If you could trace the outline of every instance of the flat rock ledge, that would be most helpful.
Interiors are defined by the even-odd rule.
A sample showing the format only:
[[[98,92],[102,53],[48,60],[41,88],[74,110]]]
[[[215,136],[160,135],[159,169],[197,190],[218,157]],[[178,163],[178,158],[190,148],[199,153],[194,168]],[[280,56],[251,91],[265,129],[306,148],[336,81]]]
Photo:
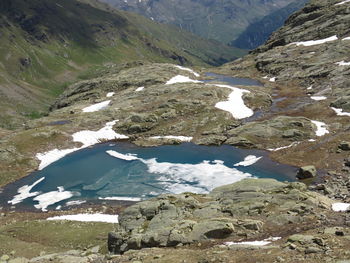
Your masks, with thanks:
[[[247,179],[236,183],[220,187],[215,189],[207,195],[202,195],[190,193],[162,195],[156,198],[141,202],[127,208],[120,216],[120,221],[116,230],[108,234],[108,250],[113,253],[123,253],[127,251],[153,247],[174,247],[198,242],[215,241],[219,240],[223,241],[247,238],[256,238],[262,236],[265,228],[283,228],[287,223],[292,227],[297,224],[317,221],[319,214],[330,210],[332,200],[320,194],[307,190],[306,185],[297,182],[289,183],[283,183],[273,179]]]

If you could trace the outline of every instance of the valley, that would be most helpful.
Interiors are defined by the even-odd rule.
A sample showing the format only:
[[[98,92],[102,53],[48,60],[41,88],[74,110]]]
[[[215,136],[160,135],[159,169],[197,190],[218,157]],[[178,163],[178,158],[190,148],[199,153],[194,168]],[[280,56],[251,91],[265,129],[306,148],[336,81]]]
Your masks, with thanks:
[[[4,34],[13,38],[0,38],[8,46],[2,46],[1,74],[2,78],[0,104],[6,114],[2,115],[0,134],[0,262],[135,262],[345,262],[349,261],[350,232],[349,228],[350,188],[349,78],[350,74],[350,1],[312,0],[289,17],[283,26],[272,34],[265,43],[248,53],[200,38],[171,26],[162,25],[137,15],[117,10],[95,1],[38,1],[13,10],[23,2],[1,2],[1,23]],[[67,23],[47,23],[55,18]],[[89,18],[85,28],[81,17]],[[30,115],[19,113],[26,108]],[[41,13],[43,8],[54,11]],[[66,7],[62,15],[60,5]],[[289,5],[286,1],[280,10]],[[72,16],[69,11],[82,16]]]

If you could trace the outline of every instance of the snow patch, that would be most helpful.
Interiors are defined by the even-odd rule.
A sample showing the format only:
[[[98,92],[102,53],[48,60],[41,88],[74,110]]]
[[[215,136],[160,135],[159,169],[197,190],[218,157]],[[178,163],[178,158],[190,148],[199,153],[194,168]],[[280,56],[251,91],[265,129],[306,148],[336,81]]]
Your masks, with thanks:
[[[344,203],[333,203],[332,206],[332,210],[336,212],[341,212],[348,211],[350,208],[350,204]]]
[[[79,142],[83,144],[80,148],[65,149],[61,150],[56,149],[43,153],[37,153],[36,158],[40,160],[39,168],[37,169],[41,170],[56,161],[62,158],[68,154],[73,152],[93,145],[98,143],[103,140],[123,139],[127,139],[128,137],[124,135],[116,133],[113,129],[113,127],[117,121],[113,121],[106,123],[105,127],[104,127],[97,131],[91,131],[87,130],[78,132],[72,135],[74,142]]]
[[[39,192],[35,192],[31,193],[32,188],[33,188],[38,184],[46,178],[44,177],[41,178],[32,184],[30,185],[25,185],[21,187],[17,190],[18,194],[19,195],[14,196],[12,200],[11,200],[7,202],[13,205],[20,203],[27,198],[35,196],[39,194]]]
[[[336,63],[334,63],[340,66],[350,66],[350,62],[341,61]]]
[[[350,40],[350,37],[346,37],[342,39],[343,41],[348,40]]]
[[[339,3],[335,4],[335,6],[342,5],[346,3],[349,3],[350,1],[350,0],[347,0],[343,1]]]
[[[36,158],[40,160],[40,162],[38,170],[42,170],[43,169],[52,163],[57,161],[67,155],[75,151],[79,150],[79,148],[73,148],[71,149],[62,149],[64,150],[55,149],[44,153],[40,153],[36,154]]]
[[[104,200],[117,201],[133,201],[135,202],[143,200],[141,198],[133,197],[124,197],[118,196],[114,196],[112,197],[99,197],[100,200]]]
[[[187,68],[177,65],[175,65],[175,67],[181,70],[190,72],[191,73],[197,77],[201,76],[199,75],[201,74],[196,73],[196,72],[189,68]]]
[[[145,89],[143,88],[145,87],[138,87],[135,91],[135,92],[139,92]]]
[[[245,157],[244,161],[242,161],[238,163],[234,164],[234,166],[249,166],[256,163],[258,161],[263,157],[257,157],[253,155],[247,155],[249,156]]]
[[[66,206],[73,206],[82,204],[86,203],[86,200],[73,200],[75,201],[70,201],[66,202]]]
[[[282,238],[280,237],[270,237],[272,238],[268,238],[261,241],[253,241],[235,242],[225,242],[224,244],[228,246],[235,245],[243,245],[260,246],[264,246],[280,239]]]
[[[108,101],[104,101],[87,107],[83,108],[83,112],[87,113],[88,112],[95,112],[101,110],[105,108],[110,104],[111,100],[106,100]]]
[[[335,35],[324,39],[317,40],[313,40],[300,42],[295,42],[288,44],[288,46],[292,45],[303,46],[312,46],[322,44],[333,41],[338,40],[338,37]]]
[[[189,77],[181,75],[178,75],[172,78],[167,82],[166,81],[166,85],[169,85],[177,83],[203,83],[202,81],[194,80],[189,78]]]
[[[104,140],[122,139],[126,139],[129,137],[124,135],[116,133],[113,129],[113,127],[117,121],[114,121],[106,123],[106,126],[97,131],[91,131],[87,130],[78,132],[72,135],[74,143],[75,142],[79,142],[83,144],[83,146],[79,149],[88,147],[98,143]]]
[[[271,82],[275,82],[276,81],[276,77],[273,77],[268,80]]]
[[[299,142],[293,142],[293,143],[289,145],[276,148],[270,148],[266,150],[273,151],[278,151],[280,150],[289,148],[297,145],[301,143]]]
[[[139,159],[136,155],[132,154],[123,154],[112,150],[108,150],[107,152],[106,150],[106,153],[113,157],[124,160],[128,161],[139,160]]]
[[[179,136],[174,136],[171,135],[167,136],[153,136],[149,138],[152,139],[173,139],[178,140],[182,142],[188,142],[192,141],[193,137]]]
[[[148,171],[150,173],[159,174],[163,175],[157,179],[163,186],[163,188],[172,193],[192,192],[197,193],[207,193],[217,187],[227,184],[233,183],[252,176],[251,174],[242,172],[236,169],[225,166],[223,161],[219,160],[211,161],[206,161],[196,164],[188,164],[164,162],[158,162],[156,158],[146,159],[139,158],[134,155],[133,157],[147,165]],[[126,155],[122,154],[123,158]]]
[[[63,220],[75,221],[86,222],[95,222],[114,223],[118,223],[118,215],[113,215],[97,213],[98,214],[83,214],[67,215],[51,217],[50,217],[46,219],[50,221]]]
[[[38,201],[38,204],[34,205],[35,208],[40,209],[43,211],[47,211],[47,207],[51,205],[59,202],[63,200],[68,199],[74,196],[74,193],[70,191],[64,191],[64,188],[62,187],[57,187],[58,189],[57,191],[53,191],[42,194],[37,196],[32,200],[37,201]]]
[[[311,96],[310,98],[313,100],[318,101],[325,100],[328,98],[324,96]]]
[[[111,92],[107,93],[106,97],[111,97],[115,95],[115,92]]]
[[[242,97],[244,93],[250,93],[250,91],[243,89],[236,88],[228,85],[213,84],[218,87],[228,88],[232,90],[232,92],[229,96],[228,101],[225,101],[216,103],[215,107],[222,110],[229,112],[230,112],[235,119],[243,119],[251,116],[254,114],[253,110],[252,110],[245,105]]]
[[[311,121],[312,123],[316,125],[317,129],[316,132],[316,136],[324,136],[324,135],[329,133],[329,131],[327,129],[327,125],[323,122],[312,120]]]
[[[242,172],[236,169],[225,166],[222,161],[218,160],[212,161],[206,161],[196,164],[187,164],[163,162],[159,162],[155,159],[142,160],[148,167],[148,172],[158,174],[164,174],[168,176],[161,176],[158,180],[162,181],[166,189],[171,192],[176,194],[184,192],[207,193],[213,189],[220,186],[233,183],[252,176],[251,174]],[[183,183],[186,182],[186,185]]]
[[[343,112],[343,109],[340,109],[332,107],[330,108],[335,111],[338,116],[346,116],[350,117],[350,113],[346,112]]]

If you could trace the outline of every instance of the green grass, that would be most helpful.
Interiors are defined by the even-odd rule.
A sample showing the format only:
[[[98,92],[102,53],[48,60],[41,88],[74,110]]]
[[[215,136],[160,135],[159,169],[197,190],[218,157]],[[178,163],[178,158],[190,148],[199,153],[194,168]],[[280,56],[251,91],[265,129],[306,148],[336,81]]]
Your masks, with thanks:
[[[13,221],[0,227],[0,254],[9,254],[14,250],[17,257],[32,257],[39,256],[41,252],[52,253],[65,251],[75,249],[81,250],[99,245],[102,253],[107,253],[107,233],[113,230],[113,225],[105,223],[88,223],[64,221],[55,221],[35,220],[27,218],[28,220],[17,222]],[[23,215],[23,217],[29,217],[29,215]],[[21,217],[21,215],[16,216]]]
[[[109,12],[72,0],[34,0],[30,1],[14,0],[2,0],[0,4],[0,20],[2,35],[0,39],[0,74],[1,82],[8,86],[4,91],[5,96],[1,96],[0,101],[12,102],[5,107],[0,106],[0,110],[4,113],[0,121],[0,127],[8,128],[19,127],[23,122],[22,116],[37,117],[36,112],[46,111],[49,107],[68,85],[80,79],[87,79],[108,64],[118,64],[139,60],[153,62],[160,62],[183,63],[189,65],[208,66],[208,64],[219,64],[243,55],[244,51],[224,46],[216,42],[205,40],[171,26],[162,25],[151,21],[139,16],[120,11]],[[22,95],[24,90],[24,97],[14,94],[18,92]],[[12,111],[10,115],[5,112]]]

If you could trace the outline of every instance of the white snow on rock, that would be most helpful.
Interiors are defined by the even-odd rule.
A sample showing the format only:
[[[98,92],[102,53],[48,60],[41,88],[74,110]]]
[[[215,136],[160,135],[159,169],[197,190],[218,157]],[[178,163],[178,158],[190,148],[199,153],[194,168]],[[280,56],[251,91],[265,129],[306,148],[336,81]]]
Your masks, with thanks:
[[[314,40],[299,42],[295,42],[288,44],[289,47],[289,45],[306,46],[312,46],[322,44],[333,41],[338,40],[338,37],[335,35],[324,39],[318,40]]]
[[[117,196],[114,196],[110,197],[99,197],[100,200],[104,200],[119,201],[132,201],[137,202],[142,200],[141,198],[135,197],[125,197]]]
[[[346,40],[350,40],[350,37],[346,37],[342,39],[343,41]]]
[[[46,178],[44,177],[41,178],[32,184],[30,185],[25,185],[21,187],[17,190],[18,194],[19,195],[14,196],[12,200],[11,200],[7,202],[13,205],[20,203],[27,198],[35,196],[39,194],[39,192],[35,192],[31,193],[32,188],[36,186],[38,184]]]
[[[340,66],[350,66],[350,62],[341,61],[336,63],[334,63]]]
[[[299,142],[293,142],[293,143],[289,145],[276,148],[270,148],[266,150],[273,151],[278,151],[280,150],[289,148],[297,145],[301,143]]]
[[[83,108],[83,112],[87,113],[88,112],[95,112],[101,110],[105,108],[110,104],[111,100],[106,100],[108,101],[104,101],[87,107]]]
[[[139,92],[145,89],[143,88],[145,87],[138,87],[135,91],[135,92]]]
[[[350,1],[350,0],[346,0],[344,1],[343,1],[339,3],[335,4],[335,6],[340,5],[344,5],[342,4],[349,3]]]
[[[111,97],[115,95],[115,92],[111,92],[107,93],[106,97]]]
[[[311,86],[306,89],[308,90],[312,90],[313,86],[311,84]]]
[[[113,129],[113,127],[117,121],[113,121],[106,123],[105,127],[104,127],[97,131],[91,131],[87,130],[78,132],[72,135],[74,142],[79,142],[83,144],[80,148],[63,149],[63,150],[56,149],[43,153],[39,153],[35,156],[40,160],[39,168],[37,169],[41,170],[56,161],[62,158],[68,154],[81,149],[91,146],[100,142],[103,140],[124,139],[127,139],[128,137],[124,135],[116,133]]]
[[[271,82],[275,82],[276,81],[276,77],[273,77],[268,80]]]
[[[313,100],[318,101],[325,100],[328,98],[324,96],[311,96],[310,98]]]
[[[316,132],[316,136],[324,136],[324,135],[329,133],[329,131],[327,129],[327,125],[323,122],[312,120],[311,122],[316,125],[317,129]]]
[[[174,136],[170,135],[168,136],[153,136],[149,138],[152,139],[173,139],[183,142],[188,142],[192,141],[193,137],[181,136]]]
[[[166,81],[166,85],[169,85],[177,83],[202,83],[202,81],[194,80],[189,78],[189,77],[181,75],[178,75],[172,78],[167,82]]]
[[[74,143],[75,142],[79,142],[83,144],[83,146],[79,149],[88,147],[98,143],[104,140],[125,139],[129,137],[124,135],[116,133],[113,129],[113,127],[117,121],[113,121],[111,122],[106,123],[105,127],[104,127],[97,131],[92,131],[86,130],[75,133],[72,135]]]
[[[224,244],[228,246],[237,245],[243,245],[260,246],[264,246],[269,244],[282,238],[280,237],[271,237],[273,238],[268,238],[261,241],[253,241],[235,242],[225,242]]]
[[[254,114],[253,110],[252,110],[245,105],[242,97],[244,93],[250,93],[250,91],[243,89],[236,88],[228,85],[214,84],[215,86],[219,87],[228,88],[232,90],[232,92],[229,96],[228,101],[225,101],[216,103],[215,107],[222,110],[229,112],[230,112],[235,119],[243,119],[251,116]]]
[[[51,217],[50,217],[46,219],[50,221],[63,220],[73,221],[88,222],[94,222],[113,223],[118,223],[118,215],[113,215],[97,213],[95,214],[83,214],[67,215]]]
[[[38,204],[34,205],[35,208],[40,209],[43,211],[47,211],[47,207],[51,205],[59,202],[63,200],[68,199],[74,196],[74,193],[70,191],[64,191],[64,188],[59,186],[57,191],[53,191],[41,194],[41,195],[36,196],[33,200],[38,202]]]
[[[332,107],[330,108],[335,111],[338,116],[346,116],[350,117],[350,113],[346,112],[343,112],[343,109],[340,109]]]
[[[132,154],[123,154],[112,150],[108,150],[107,152],[106,150],[106,153],[113,157],[124,160],[128,161],[139,160],[139,159],[136,155]]]
[[[249,156],[245,157],[244,161],[242,161],[238,163],[234,164],[234,166],[249,166],[254,164],[262,158],[263,157],[257,157],[253,155],[247,155]]]
[[[190,72],[197,77],[201,76],[199,75],[201,74],[196,73],[196,72],[189,68],[181,67],[183,66],[176,65],[175,67],[181,70]]]
[[[332,210],[336,212],[341,212],[348,211],[350,208],[350,204],[346,203],[333,203],[332,206]]]

